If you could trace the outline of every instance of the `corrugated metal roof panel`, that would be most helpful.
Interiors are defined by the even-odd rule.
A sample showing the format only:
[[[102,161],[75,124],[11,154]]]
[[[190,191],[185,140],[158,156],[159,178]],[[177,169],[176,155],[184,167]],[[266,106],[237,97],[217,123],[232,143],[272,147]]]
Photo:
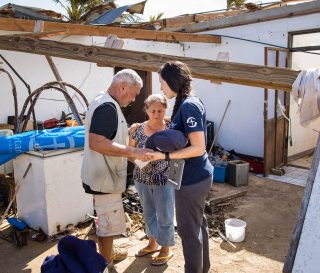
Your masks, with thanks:
[[[102,14],[100,16],[89,22],[89,24],[100,24],[105,25],[113,23],[116,19],[120,17],[125,11],[127,11],[131,13],[143,13],[145,5],[147,1],[148,0],[143,1],[135,4],[122,6],[111,10],[109,10]]]
[[[21,6],[13,4],[9,4],[5,5],[0,8],[0,14],[1,12],[1,11],[10,10],[11,10],[15,17],[25,19],[43,20],[46,21],[55,21],[57,22],[61,20],[59,20],[40,13],[36,12],[29,8],[24,6]]]
[[[126,11],[128,9],[129,5],[125,5],[127,6],[124,6],[114,9],[108,11],[89,23],[90,24],[101,24],[105,25],[113,23],[118,17],[122,15],[122,13]]]

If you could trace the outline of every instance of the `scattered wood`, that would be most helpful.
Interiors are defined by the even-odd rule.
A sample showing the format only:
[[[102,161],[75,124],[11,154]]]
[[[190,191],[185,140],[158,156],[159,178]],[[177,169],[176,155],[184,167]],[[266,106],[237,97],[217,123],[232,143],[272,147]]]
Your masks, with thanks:
[[[233,199],[244,196],[246,195],[248,191],[247,190],[243,190],[243,191],[233,193],[222,196],[219,196],[213,197],[206,201],[211,205],[220,203]],[[222,206],[224,205],[226,204],[222,204]]]
[[[236,246],[225,237],[219,229],[216,230],[222,240],[223,239],[225,241],[231,246],[236,249]]]

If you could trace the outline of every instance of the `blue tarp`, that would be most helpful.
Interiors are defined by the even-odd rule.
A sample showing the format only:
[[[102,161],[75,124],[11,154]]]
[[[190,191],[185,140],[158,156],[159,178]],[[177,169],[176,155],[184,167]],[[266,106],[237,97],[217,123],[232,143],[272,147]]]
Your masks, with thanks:
[[[75,127],[58,128],[47,130],[39,130],[26,132],[18,134],[11,136],[0,136],[0,165],[1,165],[10,160],[25,152],[31,151],[48,150],[64,149],[73,148],[80,148],[84,147],[84,126],[77,126]]]

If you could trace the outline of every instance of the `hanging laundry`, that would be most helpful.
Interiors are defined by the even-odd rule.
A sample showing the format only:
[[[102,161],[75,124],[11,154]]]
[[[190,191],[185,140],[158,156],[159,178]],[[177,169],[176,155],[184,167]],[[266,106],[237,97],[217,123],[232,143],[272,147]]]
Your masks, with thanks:
[[[298,104],[298,110],[300,114],[300,123],[302,124],[310,121],[320,116],[320,69],[312,69],[306,70],[301,71],[292,86],[292,94],[294,99]]]

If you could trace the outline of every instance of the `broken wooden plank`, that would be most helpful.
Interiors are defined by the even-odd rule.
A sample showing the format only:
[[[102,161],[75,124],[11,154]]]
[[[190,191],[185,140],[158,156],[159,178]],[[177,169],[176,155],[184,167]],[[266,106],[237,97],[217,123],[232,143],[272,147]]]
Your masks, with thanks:
[[[265,9],[270,9],[278,7],[282,7],[287,5],[287,3],[300,2],[308,2],[311,0],[283,0],[281,1],[272,3],[271,1],[271,4],[266,3],[266,5],[262,8]]]
[[[320,11],[320,1],[311,1],[311,2],[287,6],[278,8],[264,10],[260,10],[252,12],[214,20],[206,22],[202,22],[195,24],[190,24],[185,26],[167,29],[173,31],[183,31],[189,33],[193,33],[198,32],[218,29],[236,26],[248,24],[256,23],[284,18],[305,15],[315,13]]]
[[[236,249],[236,246],[224,236],[222,232],[218,229],[216,229],[217,232],[221,239],[223,239],[225,241],[231,246]]]
[[[176,27],[182,27],[188,24],[195,23],[203,21],[207,21],[219,18],[223,18],[228,16],[232,16],[237,14],[241,12],[247,12],[245,11],[237,10],[234,10],[230,11],[216,12],[212,12],[193,14],[187,14],[174,17],[161,19],[157,21],[157,22],[161,24],[162,28],[167,29],[168,29]]]
[[[76,24],[44,21],[43,24],[43,31],[56,31],[57,29],[66,31],[66,35],[102,36],[107,36],[110,34],[114,34],[121,38],[126,38],[142,40],[148,40],[172,42],[177,42],[181,41],[190,42],[213,43],[221,43],[221,37],[217,35],[197,34],[182,33],[147,30],[115,27]],[[29,20],[6,18],[0,18],[0,29],[10,31],[22,31],[33,32],[37,21]]]
[[[243,191],[236,192],[229,194],[224,195],[210,198],[210,199],[205,202],[210,202],[210,205],[215,204],[221,203],[229,200],[244,196],[246,195],[248,191],[247,190],[243,190]]]
[[[0,49],[24,52],[43,55],[50,55],[56,57],[96,63],[100,66],[111,67],[118,66],[147,71],[152,71],[157,72],[163,63],[174,60],[185,62],[191,68],[193,77],[208,80],[216,80],[224,82],[250,86],[262,87],[287,91],[291,91],[291,87],[299,72],[291,69],[270,67],[256,65],[236,63],[184,57],[127,50],[120,49],[106,48],[94,46],[88,46],[77,44],[46,40],[34,39],[26,37],[10,36],[0,36]]]

